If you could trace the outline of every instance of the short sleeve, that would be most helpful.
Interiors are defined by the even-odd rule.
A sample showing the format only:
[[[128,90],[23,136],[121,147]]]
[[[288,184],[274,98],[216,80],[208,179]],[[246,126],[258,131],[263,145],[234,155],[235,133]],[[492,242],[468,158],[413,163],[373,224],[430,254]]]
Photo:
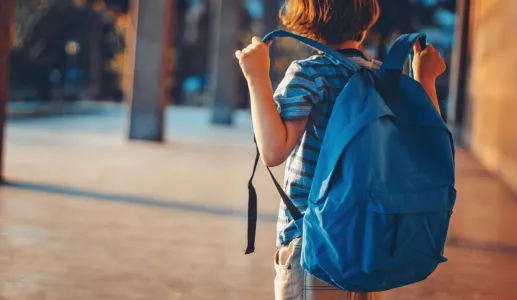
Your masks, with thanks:
[[[310,68],[304,67],[298,62],[296,61],[291,64],[286,72],[285,76],[277,88],[274,94],[274,98],[281,118],[285,120],[289,120],[302,119],[308,117],[314,104],[317,103],[319,97],[317,88],[315,84],[314,77],[311,75]]]

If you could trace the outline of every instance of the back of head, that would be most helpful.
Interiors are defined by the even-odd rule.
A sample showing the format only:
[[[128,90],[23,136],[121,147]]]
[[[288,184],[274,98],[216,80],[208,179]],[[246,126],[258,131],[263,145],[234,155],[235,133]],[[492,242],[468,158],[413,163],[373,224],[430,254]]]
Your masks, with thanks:
[[[293,32],[321,42],[328,45],[338,45],[348,41],[362,41],[367,31],[374,25],[378,18],[380,13],[380,8],[377,0],[286,0],[283,9],[280,13],[280,19],[283,25],[289,30]]]

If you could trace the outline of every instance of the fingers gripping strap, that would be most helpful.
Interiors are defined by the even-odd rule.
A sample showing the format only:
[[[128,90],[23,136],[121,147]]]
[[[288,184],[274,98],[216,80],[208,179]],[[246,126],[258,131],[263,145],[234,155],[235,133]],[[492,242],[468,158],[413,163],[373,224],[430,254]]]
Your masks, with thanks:
[[[336,51],[314,40],[301,36],[295,34],[287,31],[281,30],[276,30],[267,34],[262,40],[266,43],[276,38],[280,38],[289,37],[295,39],[304,43],[326,54],[339,62],[344,65],[348,68],[355,71],[359,70],[361,66],[349,59],[348,59]]]
[[[409,55],[410,57],[410,70],[412,57],[413,47],[416,42],[420,42],[422,49],[425,49],[427,43],[425,34],[417,33],[412,34],[405,34],[400,36],[395,42],[391,48],[385,60],[382,65],[381,70],[384,71],[395,71],[402,72],[403,66]]]

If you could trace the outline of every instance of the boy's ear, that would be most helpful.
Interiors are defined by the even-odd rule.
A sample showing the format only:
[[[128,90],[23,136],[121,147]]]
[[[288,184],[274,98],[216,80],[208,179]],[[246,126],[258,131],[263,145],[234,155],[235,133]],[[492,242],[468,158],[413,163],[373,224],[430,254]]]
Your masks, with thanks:
[[[357,40],[359,43],[363,43],[366,37],[367,33],[367,31],[362,32],[360,35],[357,36]]]

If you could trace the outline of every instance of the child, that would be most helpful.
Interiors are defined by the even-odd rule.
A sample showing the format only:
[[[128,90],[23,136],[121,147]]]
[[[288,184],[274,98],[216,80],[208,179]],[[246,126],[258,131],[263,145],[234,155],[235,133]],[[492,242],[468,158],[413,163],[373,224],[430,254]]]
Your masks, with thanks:
[[[256,139],[263,162],[268,166],[276,166],[281,164],[287,159],[285,178],[285,190],[302,214],[308,206],[308,196],[325,129],[335,100],[349,78],[353,75],[352,71],[321,54],[315,55],[305,60],[295,61],[291,64],[277,90],[273,93],[269,72],[270,63],[267,45],[259,37],[254,37],[251,44],[241,51],[235,53],[248,83],[251,99],[251,109]],[[314,39],[338,51],[363,66],[370,68],[380,68],[380,63],[366,58],[359,48],[367,32],[377,20],[380,12],[377,0],[286,0],[284,9],[280,16],[283,25],[292,32]],[[302,269],[300,265],[301,243],[301,236],[285,206],[281,203],[277,227],[278,231],[277,242],[278,250],[275,256],[275,268],[277,273],[275,281],[275,300],[300,299],[322,300],[339,299],[380,299],[380,293],[370,293],[364,294],[341,291],[316,279]],[[418,44],[414,46],[415,54],[413,62],[414,78],[421,83],[430,96],[435,106],[439,110],[435,84],[436,78],[445,71],[445,64],[439,53],[430,44],[423,51]]]

